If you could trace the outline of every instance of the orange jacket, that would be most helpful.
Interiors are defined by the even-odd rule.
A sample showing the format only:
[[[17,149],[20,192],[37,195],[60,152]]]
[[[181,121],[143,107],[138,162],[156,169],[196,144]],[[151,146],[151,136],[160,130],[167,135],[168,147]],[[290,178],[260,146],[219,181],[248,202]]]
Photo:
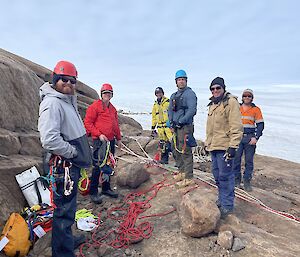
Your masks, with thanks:
[[[262,132],[264,128],[264,122],[263,118],[262,113],[259,107],[258,107],[253,103],[252,103],[249,109],[245,110],[242,105],[241,103],[240,110],[242,118],[242,122],[244,129],[244,133],[247,134],[251,134],[251,133],[255,134],[256,138],[258,139],[262,134]]]

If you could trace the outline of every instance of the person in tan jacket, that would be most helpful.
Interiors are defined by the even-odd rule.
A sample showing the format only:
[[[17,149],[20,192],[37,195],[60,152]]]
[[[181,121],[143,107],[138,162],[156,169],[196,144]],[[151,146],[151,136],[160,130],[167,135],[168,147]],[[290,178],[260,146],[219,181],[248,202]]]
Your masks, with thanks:
[[[211,152],[212,164],[212,170],[218,189],[218,197],[217,204],[221,213],[221,218],[225,218],[229,214],[233,212],[234,206],[234,194],[235,176],[232,170],[232,162],[242,137],[243,133],[243,128],[241,120],[241,115],[237,98],[235,97],[225,90],[225,84],[224,79],[220,77],[217,77],[211,82],[210,89],[212,93],[211,102],[207,105],[209,106],[206,130],[206,141],[205,143],[207,151]]]

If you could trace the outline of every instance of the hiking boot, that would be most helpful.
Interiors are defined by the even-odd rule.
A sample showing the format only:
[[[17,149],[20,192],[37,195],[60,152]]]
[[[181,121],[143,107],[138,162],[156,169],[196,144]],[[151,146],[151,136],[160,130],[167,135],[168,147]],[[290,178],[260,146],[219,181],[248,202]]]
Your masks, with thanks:
[[[221,214],[220,218],[223,219],[225,219],[228,215],[233,213],[233,210],[231,209],[227,209],[223,207],[220,207],[219,209]]]
[[[174,176],[175,181],[178,182],[184,180],[185,176],[185,173],[181,172],[180,172]]]
[[[103,200],[103,196],[98,194],[94,194],[96,195],[90,195],[90,198],[93,203],[97,204],[101,204]]]
[[[179,188],[183,188],[191,185],[195,183],[194,182],[192,179],[184,179],[184,180],[177,183],[176,184]]]
[[[81,244],[85,243],[86,237],[83,235],[79,235],[77,236],[73,236],[74,244],[74,250],[78,248]]]
[[[251,192],[253,190],[251,184],[250,180],[244,180],[244,190],[248,192]]]
[[[118,198],[118,193],[117,193],[110,189],[106,190],[102,190],[102,194],[106,195],[113,198]]]

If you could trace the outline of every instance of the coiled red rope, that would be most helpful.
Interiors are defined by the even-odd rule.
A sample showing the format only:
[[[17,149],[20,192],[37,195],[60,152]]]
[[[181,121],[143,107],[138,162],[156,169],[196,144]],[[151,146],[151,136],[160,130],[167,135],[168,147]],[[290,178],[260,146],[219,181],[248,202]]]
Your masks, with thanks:
[[[157,196],[157,194],[160,189],[174,185],[174,183],[169,184],[164,173],[164,178],[163,180],[151,186],[150,188],[143,191],[130,193],[125,196],[123,204],[120,206],[111,208],[107,210],[107,219],[110,219],[120,223],[117,229],[112,229],[103,236],[99,238],[97,234],[102,227],[101,220],[101,212],[98,216],[98,226],[92,234],[92,243],[88,242],[80,246],[80,252],[78,256],[85,257],[83,252],[84,248],[99,247],[102,245],[108,245],[114,248],[127,248],[129,244],[150,238],[154,228],[152,223],[146,221],[136,224],[138,219],[143,219],[153,217],[161,217],[169,214],[175,211],[176,207],[163,213],[141,216],[139,216],[151,207],[150,201]]]

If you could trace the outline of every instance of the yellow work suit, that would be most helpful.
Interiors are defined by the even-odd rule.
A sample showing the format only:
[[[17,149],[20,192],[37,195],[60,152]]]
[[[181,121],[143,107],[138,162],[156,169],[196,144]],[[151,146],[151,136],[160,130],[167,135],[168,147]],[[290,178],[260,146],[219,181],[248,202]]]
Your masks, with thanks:
[[[160,140],[167,141],[171,141],[172,137],[172,133],[169,127],[167,127],[166,123],[168,120],[168,116],[169,100],[167,97],[163,96],[160,102],[156,100],[153,106],[152,113],[152,129],[153,131],[156,127],[157,129],[158,135]]]

